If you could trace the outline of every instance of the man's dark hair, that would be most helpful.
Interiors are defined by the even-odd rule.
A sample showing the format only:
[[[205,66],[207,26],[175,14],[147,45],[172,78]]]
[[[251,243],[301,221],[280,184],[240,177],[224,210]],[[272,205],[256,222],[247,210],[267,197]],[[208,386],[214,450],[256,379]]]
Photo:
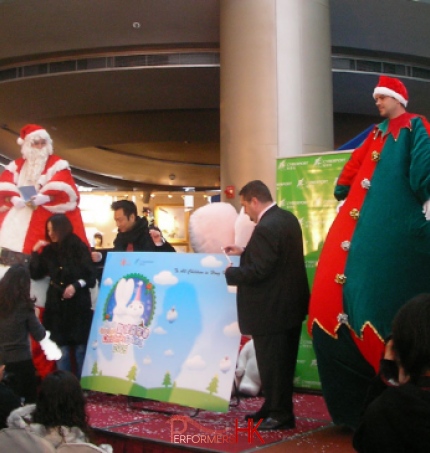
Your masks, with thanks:
[[[249,182],[240,190],[239,195],[242,196],[245,201],[250,201],[254,197],[259,201],[263,203],[268,202],[272,202],[273,200],[270,191],[266,185],[260,180],[254,180]]]
[[[119,200],[112,203],[111,208],[114,211],[121,209],[123,210],[125,216],[128,218],[133,214],[137,217],[137,207],[135,203],[131,201],[127,200]]]
[[[405,371],[409,375],[412,382],[416,382],[419,377],[425,372],[430,370],[430,294],[420,294],[410,300],[399,310],[394,319],[392,329],[392,336],[395,350],[399,360]]]

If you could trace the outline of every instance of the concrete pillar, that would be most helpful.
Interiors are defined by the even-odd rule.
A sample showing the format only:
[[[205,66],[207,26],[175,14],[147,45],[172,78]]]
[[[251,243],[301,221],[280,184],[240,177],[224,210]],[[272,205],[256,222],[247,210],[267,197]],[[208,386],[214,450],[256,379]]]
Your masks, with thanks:
[[[261,179],[267,184],[275,197],[276,159],[282,157],[333,150],[333,121],[329,0],[221,0],[221,35],[220,39],[221,53],[221,183],[222,195],[226,186],[234,185],[238,191],[247,182],[254,179]],[[240,199],[236,196],[231,202],[237,207]]]

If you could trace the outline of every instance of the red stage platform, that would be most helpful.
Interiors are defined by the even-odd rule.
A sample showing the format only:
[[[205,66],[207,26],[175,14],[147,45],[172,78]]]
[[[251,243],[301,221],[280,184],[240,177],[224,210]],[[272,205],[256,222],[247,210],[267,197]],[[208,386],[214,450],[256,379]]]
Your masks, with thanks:
[[[95,431],[98,443],[103,441],[112,444],[115,453],[153,453],[165,453],[185,451],[229,452],[233,453],[248,452],[300,438],[306,438],[310,435],[331,427],[331,420],[321,395],[298,393],[294,397],[295,404],[296,426],[294,430],[282,430],[256,433],[250,430],[244,419],[245,414],[258,410],[262,403],[262,398],[241,398],[237,405],[233,399],[229,413],[216,413],[154,401],[133,399],[120,395],[112,395],[89,391],[87,398],[91,425]]]

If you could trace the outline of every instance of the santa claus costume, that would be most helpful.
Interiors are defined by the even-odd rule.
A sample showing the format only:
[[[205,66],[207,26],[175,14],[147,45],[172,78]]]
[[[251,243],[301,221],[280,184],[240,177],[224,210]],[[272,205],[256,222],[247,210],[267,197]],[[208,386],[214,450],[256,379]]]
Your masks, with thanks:
[[[52,141],[47,131],[38,125],[30,124],[22,128],[18,142],[21,146],[22,157],[11,162],[0,176],[0,247],[30,255],[32,247],[38,240],[45,238],[45,228],[46,220],[55,213],[65,213],[73,224],[75,233],[87,242],[84,227],[78,207],[79,199],[79,194],[73,179],[68,162],[53,154]],[[24,186],[34,186],[37,192],[32,202],[26,202],[23,198],[19,189]],[[40,148],[34,147],[37,142],[45,144]]]
[[[310,302],[309,329],[313,337],[321,383],[328,408],[335,423],[356,427],[369,383],[377,371],[384,348],[384,339],[389,335],[393,318],[403,304],[418,293],[430,292],[430,223],[422,212],[430,197],[430,125],[424,117],[404,111],[408,101],[408,91],[400,80],[381,75],[373,97],[390,97],[399,102],[402,114],[395,117],[389,117],[375,127],[361,146],[355,150],[339,176],[334,196],[339,200],[345,200],[328,234],[319,260]]]
[[[73,179],[68,162],[53,154],[53,142],[48,132],[41,126],[34,124],[28,124],[21,129],[20,136],[17,141],[21,148],[22,157],[10,162],[0,176],[0,274],[4,274],[9,266],[17,262],[24,263],[28,262],[33,247],[37,241],[45,239],[45,227],[47,219],[55,213],[63,213],[69,218],[73,226],[73,230],[84,242],[88,244],[79,208],[79,193]],[[32,282],[32,295],[37,297],[36,305],[43,310],[46,293],[47,282]],[[54,368],[55,362],[45,363],[43,352],[34,352],[35,365],[42,377]],[[27,199],[25,192],[34,193]]]

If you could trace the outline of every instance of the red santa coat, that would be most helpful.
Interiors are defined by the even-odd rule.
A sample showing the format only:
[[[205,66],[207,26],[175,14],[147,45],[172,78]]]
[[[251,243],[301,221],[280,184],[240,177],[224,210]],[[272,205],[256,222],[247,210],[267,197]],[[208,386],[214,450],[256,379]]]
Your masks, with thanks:
[[[88,244],[80,212],[78,208],[79,194],[73,179],[68,162],[55,155],[50,155],[41,176],[38,181],[38,187],[41,194],[50,196],[51,200],[46,204],[33,208],[26,206],[20,209],[14,207],[10,200],[14,196],[21,196],[18,187],[19,175],[25,162],[25,158],[20,158],[10,163],[0,176],[0,247],[4,247],[14,251],[30,254],[35,243],[41,239],[45,239],[45,227],[47,219],[54,214],[61,213],[67,215],[73,226],[73,230],[84,242]]]
[[[10,163],[0,176],[0,247],[26,254],[31,254],[32,249],[36,242],[41,239],[45,240],[45,228],[47,219],[52,215],[57,213],[66,214],[73,226],[73,230],[84,242],[88,244],[80,211],[78,207],[79,201],[79,193],[73,179],[68,162],[55,155],[50,155],[37,184],[40,193],[50,196],[51,200],[46,204],[33,208],[26,206],[20,209],[14,207],[10,200],[14,196],[21,197],[18,187],[20,173],[25,162],[25,158],[20,158]],[[55,369],[55,362],[47,361],[38,342],[32,341],[33,361],[38,373],[42,378]],[[42,319],[44,300],[38,298],[36,303],[39,307],[39,319]],[[46,281],[32,282],[32,296],[35,289],[33,285],[39,285],[41,290],[46,288]]]

